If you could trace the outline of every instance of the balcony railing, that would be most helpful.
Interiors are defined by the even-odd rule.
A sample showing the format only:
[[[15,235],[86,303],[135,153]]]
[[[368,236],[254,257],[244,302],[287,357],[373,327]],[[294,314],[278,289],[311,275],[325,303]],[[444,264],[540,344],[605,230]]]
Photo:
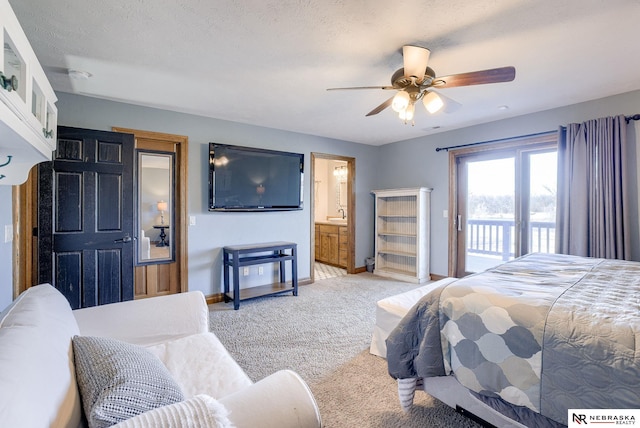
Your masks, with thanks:
[[[485,220],[471,219],[467,221],[467,253],[484,255],[497,256],[506,261],[514,257],[515,241],[515,224],[513,220]],[[555,222],[532,221],[529,225],[529,252],[534,252],[551,253],[555,252]]]

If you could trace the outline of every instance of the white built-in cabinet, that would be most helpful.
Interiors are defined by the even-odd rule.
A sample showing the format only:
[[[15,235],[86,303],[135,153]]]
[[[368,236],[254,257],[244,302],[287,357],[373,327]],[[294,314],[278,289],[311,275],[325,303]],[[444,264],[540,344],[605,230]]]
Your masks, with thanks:
[[[0,0],[0,38],[3,48],[0,52],[0,124],[0,185],[10,185],[19,184],[25,181],[32,166],[40,162],[50,160],[56,145],[57,109],[55,105],[57,98],[28,40],[7,0]]]
[[[374,190],[375,198],[375,265],[374,274],[409,282],[420,283],[427,282],[430,278],[429,270],[430,200],[430,194],[432,189],[424,187],[416,188],[381,190]]]

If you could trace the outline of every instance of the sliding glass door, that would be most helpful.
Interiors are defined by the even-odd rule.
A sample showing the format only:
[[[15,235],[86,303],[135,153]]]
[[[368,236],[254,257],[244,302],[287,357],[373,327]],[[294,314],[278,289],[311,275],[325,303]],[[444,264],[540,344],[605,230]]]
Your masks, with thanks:
[[[502,146],[496,149],[466,150],[461,153],[452,152],[455,175],[453,194],[455,203],[451,230],[453,235],[450,274],[459,277],[487,269],[530,252],[553,253],[555,245],[556,164],[556,143],[540,142],[509,147]]]
[[[523,230],[520,254],[525,254],[534,252],[555,253],[555,232],[557,185],[557,152],[555,148],[547,151],[543,150],[523,153],[522,196],[523,204]]]
[[[459,249],[465,273],[479,272],[506,260],[513,258],[516,252],[515,245],[515,183],[514,179],[515,169],[515,160],[513,156],[492,158],[485,155],[462,158],[460,172],[459,206],[458,215]]]

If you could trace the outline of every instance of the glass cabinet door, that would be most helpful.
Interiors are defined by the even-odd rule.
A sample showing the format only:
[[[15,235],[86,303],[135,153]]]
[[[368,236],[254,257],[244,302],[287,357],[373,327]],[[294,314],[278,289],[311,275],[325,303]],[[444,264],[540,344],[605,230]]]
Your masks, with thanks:
[[[5,81],[13,81],[17,87],[15,91],[20,97],[23,103],[27,103],[26,96],[26,64],[8,33],[4,30],[3,46],[4,44],[3,55],[4,58],[2,71]],[[5,83],[5,90],[14,90],[11,88]]]

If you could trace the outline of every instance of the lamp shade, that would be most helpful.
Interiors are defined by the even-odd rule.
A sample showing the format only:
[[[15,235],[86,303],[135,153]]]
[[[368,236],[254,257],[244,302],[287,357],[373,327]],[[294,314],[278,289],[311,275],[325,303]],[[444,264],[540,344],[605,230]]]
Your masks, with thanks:
[[[429,49],[417,46],[405,45],[403,48],[404,76],[407,77],[415,77],[419,82],[423,80],[427,66],[430,54]]]
[[[397,112],[400,112],[406,109],[410,102],[410,95],[405,91],[399,91],[394,97],[392,103],[392,109]]]
[[[404,122],[413,120],[414,117],[415,107],[412,103],[408,105],[406,109],[400,112],[399,113],[399,117],[400,119],[406,121]]]
[[[440,96],[434,92],[428,92],[422,99],[424,105],[428,112],[433,114],[437,112],[444,106],[444,102]]]
[[[166,201],[160,200],[157,204],[157,210],[160,211],[167,211],[168,209],[168,204]]]

